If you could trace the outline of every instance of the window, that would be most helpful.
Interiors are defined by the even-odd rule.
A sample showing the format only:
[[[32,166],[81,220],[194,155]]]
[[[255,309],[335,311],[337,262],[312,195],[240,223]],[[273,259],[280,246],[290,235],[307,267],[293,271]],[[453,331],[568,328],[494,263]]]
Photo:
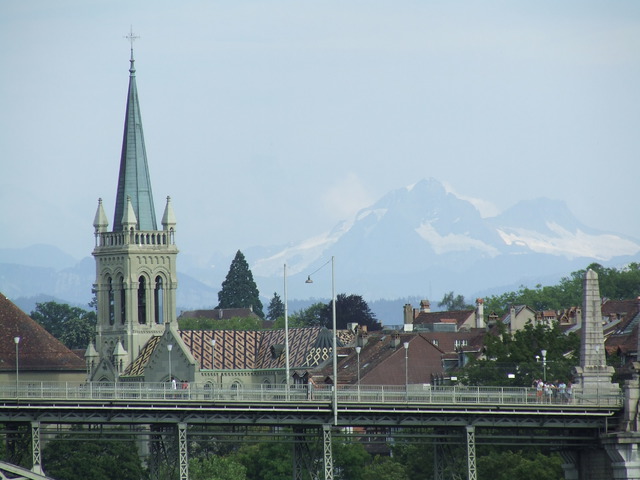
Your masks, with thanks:
[[[108,316],[110,325],[114,325],[115,321],[115,299],[112,278],[108,276]]]
[[[163,324],[164,312],[163,313],[164,299],[163,282],[162,277],[158,276],[157,275],[156,280],[154,294],[155,324]]]
[[[138,324],[146,324],[146,296],[145,279],[142,275],[140,278],[139,276],[138,299]]]

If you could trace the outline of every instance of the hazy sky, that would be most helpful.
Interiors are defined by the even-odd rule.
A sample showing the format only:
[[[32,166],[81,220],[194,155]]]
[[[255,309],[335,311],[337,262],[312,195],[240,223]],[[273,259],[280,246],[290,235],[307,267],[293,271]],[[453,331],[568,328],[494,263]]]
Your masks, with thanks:
[[[231,252],[251,246],[295,242],[322,233],[390,191],[432,176],[463,197],[479,199],[484,215],[496,214],[521,200],[543,196],[565,200],[577,218],[589,226],[640,238],[638,211],[640,128],[640,1],[361,1],[195,0],[169,1],[4,0],[0,2],[0,202],[0,249],[49,242],[80,259],[93,249],[93,216],[101,196],[112,225],[128,81],[130,25],[140,38],[135,43],[137,81],[154,196],[160,221],[166,196],[171,195],[178,223],[178,247],[186,254],[206,256],[213,251]]]

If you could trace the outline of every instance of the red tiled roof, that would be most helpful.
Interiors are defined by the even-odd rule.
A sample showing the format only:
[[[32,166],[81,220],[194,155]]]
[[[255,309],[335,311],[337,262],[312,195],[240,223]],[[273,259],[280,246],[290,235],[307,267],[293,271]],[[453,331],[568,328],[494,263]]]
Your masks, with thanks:
[[[449,323],[456,323],[460,327],[467,321],[474,318],[475,310],[462,310],[460,311],[429,312],[421,312],[414,318],[413,323],[416,324]]]
[[[0,294],[0,371],[10,371],[16,369],[16,345],[13,337],[20,337],[18,348],[19,371],[86,371],[85,362],[10,301],[4,295]]]

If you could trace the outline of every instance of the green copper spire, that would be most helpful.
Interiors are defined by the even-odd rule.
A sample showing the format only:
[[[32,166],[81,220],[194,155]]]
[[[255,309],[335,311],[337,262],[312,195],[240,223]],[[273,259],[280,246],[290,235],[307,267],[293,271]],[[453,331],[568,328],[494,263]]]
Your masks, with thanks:
[[[116,199],[116,203],[113,227],[113,231],[121,231],[123,227],[123,217],[127,211],[127,197],[130,199],[138,224],[138,230],[157,230],[157,225],[145,147],[140,109],[135,78],[135,70],[132,44],[129,74],[130,75],[123,141]],[[131,39],[135,38],[132,34]]]

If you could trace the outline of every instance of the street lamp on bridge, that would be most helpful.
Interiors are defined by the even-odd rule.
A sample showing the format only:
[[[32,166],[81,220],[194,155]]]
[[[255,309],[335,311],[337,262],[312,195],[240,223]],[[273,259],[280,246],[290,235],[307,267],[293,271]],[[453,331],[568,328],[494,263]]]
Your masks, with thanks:
[[[408,402],[408,385],[409,381],[408,376],[408,354],[409,342],[405,341],[403,344],[405,351],[405,395]]]
[[[546,384],[546,362],[547,350],[545,349],[541,350],[541,351],[543,363],[543,380]]]
[[[356,346],[355,349],[357,356],[357,393],[358,401],[360,401],[360,358],[361,346]]]
[[[168,344],[167,347],[168,352],[169,370],[169,382],[172,382],[173,377],[172,377],[171,358],[171,353],[173,346],[172,344]]]
[[[19,345],[21,338],[22,337],[17,336],[13,338],[15,343],[16,349],[16,398],[18,397],[19,379]]]
[[[333,403],[334,425],[337,425],[338,421],[338,398],[337,391],[338,385],[337,362],[337,338],[336,315],[335,275],[335,258],[333,255],[330,261],[331,265],[332,305],[332,327],[333,331],[332,344],[332,352],[333,382]],[[309,284],[313,283],[311,276],[313,275],[329,263],[328,261],[308,276],[308,277],[305,283]]]

